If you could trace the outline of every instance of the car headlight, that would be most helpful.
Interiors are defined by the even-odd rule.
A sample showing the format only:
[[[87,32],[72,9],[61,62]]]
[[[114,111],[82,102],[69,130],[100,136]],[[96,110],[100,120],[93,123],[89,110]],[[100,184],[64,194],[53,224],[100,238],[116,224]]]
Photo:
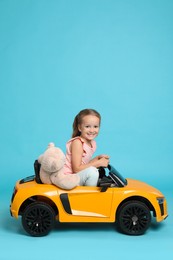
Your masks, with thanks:
[[[163,197],[159,197],[157,198],[158,204],[163,204],[164,203],[164,199],[166,198]]]

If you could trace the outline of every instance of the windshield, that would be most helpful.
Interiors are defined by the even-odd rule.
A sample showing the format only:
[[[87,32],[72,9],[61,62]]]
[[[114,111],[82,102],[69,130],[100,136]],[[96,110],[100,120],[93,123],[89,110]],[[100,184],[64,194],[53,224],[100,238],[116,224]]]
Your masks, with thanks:
[[[116,179],[121,183],[123,184],[123,186],[127,185],[127,181],[115,168],[111,165],[108,166],[109,172],[109,174],[113,173],[111,174],[115,175]]]

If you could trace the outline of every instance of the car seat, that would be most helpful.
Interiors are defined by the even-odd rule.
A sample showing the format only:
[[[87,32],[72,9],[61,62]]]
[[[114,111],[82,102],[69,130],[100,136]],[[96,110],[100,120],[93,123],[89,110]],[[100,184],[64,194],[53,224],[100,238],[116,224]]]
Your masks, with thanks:
[[[40,170],[41,164],[37,161],[39,160],[35,160],[34,165],[35,177],[35,181],[39,184],[43,184],[40,178]]]

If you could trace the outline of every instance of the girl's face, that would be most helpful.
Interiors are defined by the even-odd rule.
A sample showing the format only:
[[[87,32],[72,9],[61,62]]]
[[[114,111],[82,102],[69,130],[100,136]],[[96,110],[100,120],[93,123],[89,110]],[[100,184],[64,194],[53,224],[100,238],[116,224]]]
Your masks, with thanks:
[[[97,116],[91,115],[87,115],[82,118],[82,122],[78,127],[78,128],[81,133],[81,137],[88,142],[90,142],[98,135],[100,126],[100,120]]]

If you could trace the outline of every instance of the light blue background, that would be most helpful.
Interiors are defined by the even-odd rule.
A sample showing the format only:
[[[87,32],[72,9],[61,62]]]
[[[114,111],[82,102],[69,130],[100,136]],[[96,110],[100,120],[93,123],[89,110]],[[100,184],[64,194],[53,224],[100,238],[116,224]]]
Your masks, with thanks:
[[[14,249],[22,247],[26,260],[32,258],[28,253],[28,248],[33,248],[33,254],[32,259],[37,259],[41,254],[41,259],[47,259],[52,251],[52,257],[62,257],[64,250],[66,259],[77,259],[83,254],[83,259],[105,258],[107,252],[102,252],[103,246],[111,248],[107,257],[120,256],[123,249],[123,259],[133,255],[133,259],[138,259],[144,247],[143,258],[150,257],[147,249],[155,238],[152,250],[152,257],[158,252],[158,248],[165,248],[157,254],[161,257],[168,253],[172,252],[172,242],[168,239],[173,235],[172,230],[173,219],[171,215],[172,210],[173,158],[173,43],[173,0],[26,0],[0,0],[0,108],[1,180],[0,184],[1,206],[1,237],[5,246],[10,244],[11,252],[6,246],[1,249],[2,260],[9,259],[23,259],[20,252],[14,254]],[[170,203],[169,217],[159,229],[154,226],[148,234],[142,237],[133,238],[116,233],[109,224],[101,226],[68,226],[54,232],[45,238],[35,239],[25,236],[19,223],[9,217],[9,207],[11,193],[17,179],[33,174],[33,162],[45,149],[48,143],[52,141],[65,151],[65,144],[71,135],[73,118],[81,109],[90,107],[99,111],[102,116],[102,124],[100,134],[97,140],[98,147],[97,154],[106,153],[111,156],[111,162],[124,176],[142,180],[158,188],[166,194]],[[164,242],[159,240],[159,236],[164,238]],[[49,252],[52,243],[54,249]],[[69,250],[61,249],[70,246]]]

